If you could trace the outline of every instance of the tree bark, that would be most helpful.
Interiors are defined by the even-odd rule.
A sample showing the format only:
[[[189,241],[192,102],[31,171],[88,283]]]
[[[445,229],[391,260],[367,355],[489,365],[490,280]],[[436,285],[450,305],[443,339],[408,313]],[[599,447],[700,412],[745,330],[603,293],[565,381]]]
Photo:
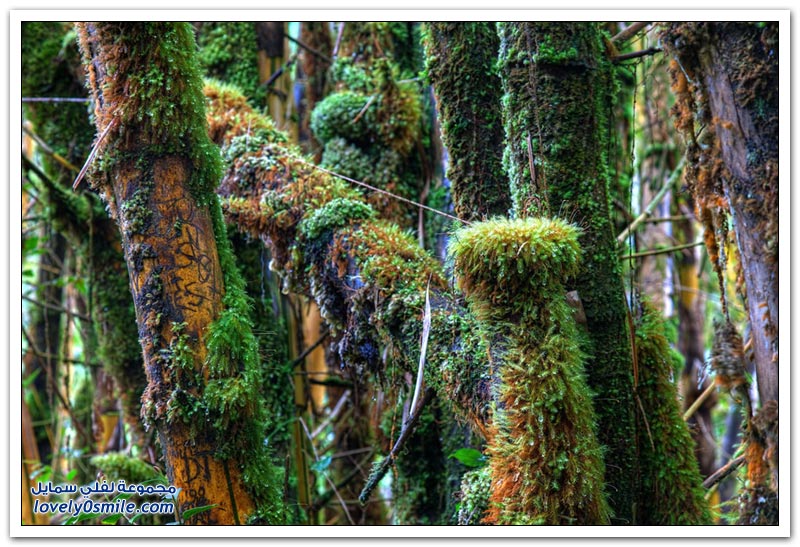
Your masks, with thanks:
[[[778,22],[740,23],[673,23],[664,34],[665,44],[679,60],[681,68],[672,70],[680,80],[679,69],[695,93],[697,104],[695,124],[707,123],[708,141],[711,152],[701,153],[699,147],[690,140],[688,154],[700,167],[725,169],[719,173],[717,187],[703,186],[700,178],[692,185],[699,198],[722,200],[732,217],[743,270],[756,366],[759,394],[762,404],[778,398],[778,162]]]
[[[608,133],[612,130],[607,115],[612,103],[612,68],[605,55],[603,39],[596,25],[581,23],[500,23],[500,60],[505,96],[504,111],[507,139],[506,166],[510,179],[515,215],[522,217],[552,213],[577,223],[584,229],[580,242],[583,251],[583,266],[567,289],[577,289],[584,308],[591,345],[586,370],[590,387],[594,392],[600,442],[606,446],[606,479],[614,523],[633,523],[635,494],[638,474],[635,442],[636,434],[633,393],[633,365],[627,309],[615,236],[612,231],[608,199],[609,168],[607,154]]]
[[[501,109],[501,82],[495,66],[499,40],[493,23],[458,23],[433,22],[424,24],[427,73],[433,85],[437,107],[442,125],[442,140],[447,149],[449,162],[447,173],[451,185],[456,214],[467,221],[507,215],[511,207],[507,178],[503,166],[504,132]]]
[[[188,23],[77,23],[77,28],[95,108],[95,120],[100,134],[107,133],[105,142],[97,142],[101,167],[94,172],[93,184],[103,193],[120,228],[148,381],[143,413],[158,431],[171,484],[181,489],[179,501],[182,510],[207,505],[215,506],[192,517],[193,523],[240,524],[253,517],[279,523],[281,508],[276,507],[269,462],[264,452],[258,388],[257,344],[248,323],[241,279],[236,270],[216,197],[212,194],[220,175],[219,153],[208,138],[203,105],[202,90],[193,37]]]

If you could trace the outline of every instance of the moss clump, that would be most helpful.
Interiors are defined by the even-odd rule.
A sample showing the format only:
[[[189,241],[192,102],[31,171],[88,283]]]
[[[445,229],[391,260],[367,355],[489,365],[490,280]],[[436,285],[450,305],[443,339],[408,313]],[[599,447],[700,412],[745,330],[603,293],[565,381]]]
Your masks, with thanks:
[[[582,264],[568,287],[578,291],[585,311],[590,342],[586,367],[589,386],[597,394],[596,405],[599,439],[606,448],[606,481],[616,523],[632,523],[638,473],[635,446],[631,441],[636,435],[631,350],[628,316],[617,246],[610,217],[608,191],[610,168],[608,138],[613,132],[608,113],[614,101],[615,85],[613,68],[605,52],[604,36],[595,23],[577,23],[530,22],[526,23],[500,23],[500,69],[505,94],[503,99],[507,144],[505,163],[510,179],[515,214],[519,217],[546,214],[550,211],[578,223],[583,229],[579,240],[583,251]]]
[[[375,214],[374,210],[363,202],[345,198],[336,198],[315,211],[311,217],[304,219],[299,228],[302,235],[309,239],[316,239],[325,231],[345,226],[349,223],[372,218]]]
[[[442,126],[442,139],[449,156],[447,175],[450,180],[456,214],[467,221],[506,215],[511,207],[511,203],[506,175],[502,164],[504,141],[501,107],[501,83],[496,66],[499,39],[493,23],[456,23],[432,22],[423,24],[423,39],[425,47],[427,76],[433,85]]]
[[[321,166],[410,199],[418,198],[423,159],[418,152],[422,143],[421,123],[423,107],[422,93],[415,81],[401,81],[400,70],[392,54],[392,24],[376,23],[348,23],[345,27],[339,56],[331,68],[331,81],[335,90],[315,106],[311,116],[310,128],[323,146]],[[410,226],[416,218],[416,211],[380,196],[370,196],[370,202],[384,218],[389,218],[405,226]],[[369,42],[360,42],[368,37]]]
[[[478,525],[482,523],[482,520],[489,507],[489,500],[491,489],[491,475],[487,466],[478,469],[470,470],[463,475],[460,492],[460,504],[458,512],[457,519],[459,525]]]
[[[639,448],[641,480],[637,504],[637,524],[658,526],[712,524],[712,517],[694,452],[694,443],[679,406],[677,388],[670,378],[681,365],[682,357],[668,344],[664,326],[651,308],[647,307],[635,326],[639,378],[637,390],[642,406],[642,414],[638,414],[637,443]]]
[[[596,439],[591,395],[585,381],[576,325],[564,295],[563,280],[578,271],[581,253],[578,243],[579,229],[560,220],[529,218],[514,221],[497,219],[475,224],[456,233],[450,247],[459,281],[487,337],[501,336],[508,344],[502,359],[492,437],[488,446],[492,484],[491,504],[485,521],[502,524],[603,524],[608,522],[609,512],[603,491],[604,466],[600,447]]]
[[[124,480],[130,484],[141,484],[155,479],[161,476],[153,466],[137,458],[132,457],[123,453],[116,453],[112,452],[94,456],[90,460],[91,464],[101,471],[109,481],[113,481]]]
[[[255,24],[251,22],[206,22],[197,27],[198,60],[206,76],[226,82],[237,87],[254,105],[264,105],[266,100],[266,89],[260,85],[258,62],[258,48]]]

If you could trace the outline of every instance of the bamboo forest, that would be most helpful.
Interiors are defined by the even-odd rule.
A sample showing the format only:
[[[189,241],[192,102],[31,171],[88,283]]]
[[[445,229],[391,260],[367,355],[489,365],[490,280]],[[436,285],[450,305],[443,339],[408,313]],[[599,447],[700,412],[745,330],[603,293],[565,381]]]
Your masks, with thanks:
[[[779,515],[779,137],[779,22],[259,22],[21,22],[21,469],[21,521],[22,525],[115,526],[208,525],[444,525],[789,526]]]

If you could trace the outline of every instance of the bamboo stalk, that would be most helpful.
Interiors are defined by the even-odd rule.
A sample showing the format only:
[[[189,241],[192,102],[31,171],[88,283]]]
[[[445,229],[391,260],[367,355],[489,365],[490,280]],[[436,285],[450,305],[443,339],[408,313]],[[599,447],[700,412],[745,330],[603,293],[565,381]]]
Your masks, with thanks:
[[[716,385],[713,381],[687,410],[683,416],[683,421],[688,421],[693,415],[708,398],[713,392],[716,386]]]
[[[650,216],[655,208],[667,194],[682,173],[685,160],[682,158],[678,165],[673,171],[661,189],[657,193],[639,216],[631,222],[627,228],[617,237],[618,243],[623,243],[632,232],[649,216]]]

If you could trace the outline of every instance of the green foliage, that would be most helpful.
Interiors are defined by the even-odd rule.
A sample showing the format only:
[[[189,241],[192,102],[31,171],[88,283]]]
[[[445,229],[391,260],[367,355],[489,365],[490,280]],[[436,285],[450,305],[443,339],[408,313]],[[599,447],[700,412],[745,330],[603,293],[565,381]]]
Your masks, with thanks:
[[[496,219],[471,225],[454,234],[449,251],[453,257],[459,284],[464,290],[487,338],[500,338],[506,346],[500,367],[500,380],[493,426],[494,434],[487,449],[490,459],[492,492],[487,521],[502,524],[602,524],[608,522],[609,512],[603,491],[604,469],[601,450],[596,440],[592,398],[585,379],[577,329],[564,295],[563,280],[576,272],[580,264],[579,229],[559,219],[526,218],[518,220]]]
[[[481,467],[486,463],[486,459],[480,451],[473,448],[461,448],[447,456],[450,458],[454,458],[463,464],[468,467]]]
[[[712,524],[712,518],[694,451],[695,445],[679,406],[677,388],[670,379],[676,366],[680,364],[681,356],[668,344],[664,326],[654,310],[648,307],[637,321],[635,330],[639,380],[637,391],[642,405],[642,414],[638,416],[637,439],[641,480],[637,503],[638,511],[638,524],[658,526]]]

